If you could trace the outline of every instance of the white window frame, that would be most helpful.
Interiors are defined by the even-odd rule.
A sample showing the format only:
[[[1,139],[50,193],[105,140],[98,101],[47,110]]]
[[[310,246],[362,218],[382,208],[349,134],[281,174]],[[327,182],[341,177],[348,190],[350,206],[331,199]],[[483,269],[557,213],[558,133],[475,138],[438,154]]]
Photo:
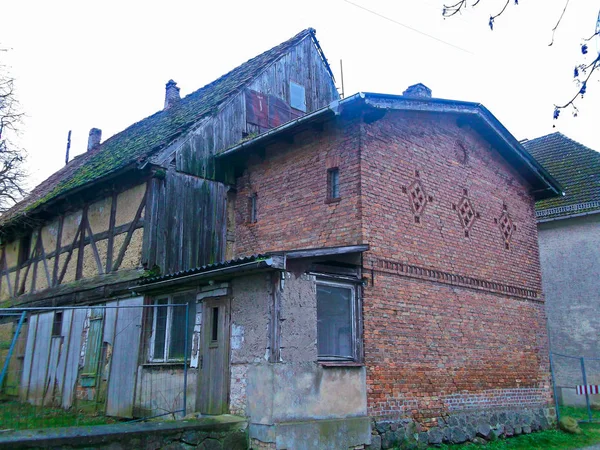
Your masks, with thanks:
[[[305,113],[307,112],[306,97],[306,87],[303,85],[294,81],[290,81],[290,107],[298,111]],[[292,103],[292,90],[296,88],[298,88],[303,90],[304,98],[303,97],[302,101],[303,102],[299,105],[297,103],[295,107]],[[300,106],[300,108],[296,107]]]
[[[359,306],[358,304],[359,300],[357,295],[358,291],[358,286],[353,283],[348,283],[318,279],[316,282],[317,285],[323,285],[347,289],[351,291],[351,338],[352,356],[337,356],[329,355],[325,356],[317,355],[319,361],[334,362],[357,362],[360,360],[358,339],[360,338],[358,334],[359,330],[358,322]],[[317,336],[317,354],[319,349],[318,334]],[[317,303],[318,301],[318,292],[317,294]],[[319,319],[317,315],[317,322]]]
[[[169,352],[171,337],[171,328],[173,317],[173,299],[174,295],[164,295],[152,299],[153,308],[152,329],[148,352],[148,361],[152,363],[161,363],[184,362],[185,356],[182,358],[169,358]],[[165,340],[163,358],[154,358],[155,345],[155,341],[157,333],[157,318],[158,316],[157,311],[161,308],[167,307],[167,317],[165,327]],[[168,304],[165,306],[158,306],[158,302],[167,299]],[[178,293],[179,296],[182,293]]]

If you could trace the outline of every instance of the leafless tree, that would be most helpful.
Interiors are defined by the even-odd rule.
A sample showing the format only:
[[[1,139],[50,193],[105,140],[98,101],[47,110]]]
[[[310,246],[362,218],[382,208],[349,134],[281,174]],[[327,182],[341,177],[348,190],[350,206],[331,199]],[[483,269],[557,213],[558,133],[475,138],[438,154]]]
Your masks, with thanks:
[[[15,140],[22,122],[23,114],[19,108],[19,104],[15,96],[14,80],[10,75],[7,68],[0,64],[0,213],[4,212],[22,198],[25,193],[24,187],[26,179],[26,175],[24,166],[25,156],[24,150],[18,147]],[[7,50],[0,49],[0,55]]]
[[[600,52],[596,55],[590,54],[589,45],[592,40],[596,40],[600,46],[600,10],[597,17],[590,21],[590,27],[594,32],[583,37],[580,48],[584,61],[574,66],[573,74],[576,84],[576,91],[574,96],[564,104],[555,104],[553,113],[554,119],[558,119],[561,111],[569,107],[575,117],[578,113],[578,109],[576,105],[576,101],[584,96],[587,90],[588,83],[596,70],[600,68]],[[444,5],[442,13],[444,17],[451,17],[462,12],[465,8],[478,6],[484,0],[459,0],[454,3]],[[518,0],[505,0],[503,6],[495,13],[490,15],[488,25],[492,31],[494,28],[495,20],[504,13],[511,2],[518,6]],[[570,0],[565,0],[564,7],[555,25],[552,30],[551,41],[548,45],[553,46],[556,31],[559,27],[568,8]]]

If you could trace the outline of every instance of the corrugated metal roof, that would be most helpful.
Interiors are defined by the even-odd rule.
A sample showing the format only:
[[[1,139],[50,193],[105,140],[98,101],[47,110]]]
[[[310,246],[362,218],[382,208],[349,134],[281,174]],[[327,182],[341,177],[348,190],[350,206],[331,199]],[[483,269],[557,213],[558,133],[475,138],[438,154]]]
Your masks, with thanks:
[[[142,278],[138,284],[143,285],[179,278],[186,276],[198,274],[205,272],[237,266],[248,263],[266,260],[270,256],[265,254],[258,254],[250,256],[241,257],[218,263],[206,265],[190,269],[153,277],[149,278]]]

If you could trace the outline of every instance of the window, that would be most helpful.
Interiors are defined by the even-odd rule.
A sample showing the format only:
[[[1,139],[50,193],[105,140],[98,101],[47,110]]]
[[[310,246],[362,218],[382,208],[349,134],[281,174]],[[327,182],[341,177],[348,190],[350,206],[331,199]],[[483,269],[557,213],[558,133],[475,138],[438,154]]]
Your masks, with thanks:
[[[187,333],[188,351],[188,357],[191,350],[191,344],[196,311],[195,304],[195,296],[191,293],[185,293],[159,298],[154,301],[152,329],[152,334],[150,346],[150,362],[157,362],[183,361],[184,357],[186,338]],[[186,308],[185,304],[189,304],[188,316],[188,320],[186,325]]]
[[[358,360],[358,353],[356,344],[357,332],[356,319],[357,321],[355,286],[346,284],[320,281],[317,284],[317,336],[318,356],[319,360],[350,361]]]
[[[19,253],[18,260],[18,266],[22,266],[29,258],[31,250],[31,237],[32,239],[31,233],[27,235],[22,237],[20,241]]]
[[[59,311],[55,312],[53,324],[52,329],[52,337],[59,337],[61,336],[63,317],[63,313],[62,311]]]
[[[340,199],[339,182],[339,168],[332,168],[327,171],[328,195],[328,199],[331,200]]]
[[[256,223],[258,219],[258,198],[256,193],[253,193],[248,199],[248,207],[249,211],[248,222],[251,223]]]
[[[301,85],[294,82],[290,82],[290,106],[295,109],[299,110],[306,113],[306,106],[305,87]]]

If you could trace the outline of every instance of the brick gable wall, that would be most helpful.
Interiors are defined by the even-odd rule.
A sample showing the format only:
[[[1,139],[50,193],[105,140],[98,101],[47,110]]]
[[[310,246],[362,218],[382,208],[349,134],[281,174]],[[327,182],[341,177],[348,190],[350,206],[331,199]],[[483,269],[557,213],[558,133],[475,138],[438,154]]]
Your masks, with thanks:
[[[361,227],[359,215],[359,170],[357,125],[345,124],[328,127],[323,131],[308,131],[295,136],[293,144],[281,144],[267,148],[264,158],[252,157],[244,173],[237,181],[237,191],[235,212],[236,220],[236,232],[235,253],[239,256],[280,250],[361,244]],[[327,203],[327,169],[340,167],[340,201]],[[258,219],[256,223],[249,223],[249,197],[255,192],[258,198]]]
[[[364,240],[372,247],[364,258],[365,270],[373,269],[374,280],[364,291],[364,344],[368,374],[369,410],[372,416],[397,416],[405,414],[435,420],[453,411],[546,405],[550,399],[548,353],[533,201],[520,177],[472,130],[458,128],[451,118],[393,112],[373,124],[363,126],[361,169]],[[503,234],[500,222],[507,214],[513,227]]]

